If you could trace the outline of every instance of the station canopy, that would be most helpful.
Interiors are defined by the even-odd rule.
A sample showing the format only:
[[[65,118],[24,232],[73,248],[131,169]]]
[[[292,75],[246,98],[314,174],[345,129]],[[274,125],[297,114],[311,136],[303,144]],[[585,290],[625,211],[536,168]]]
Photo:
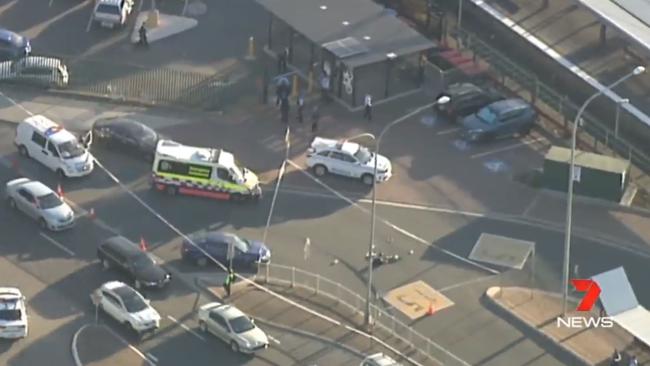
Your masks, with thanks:
[[[435,43],[426,38],[407,24],[371,0],[255,0],[276,17],[282,20],[313,43],[327,49],[352,68],[379,62],[390,58],[408,55],[435,47]]]

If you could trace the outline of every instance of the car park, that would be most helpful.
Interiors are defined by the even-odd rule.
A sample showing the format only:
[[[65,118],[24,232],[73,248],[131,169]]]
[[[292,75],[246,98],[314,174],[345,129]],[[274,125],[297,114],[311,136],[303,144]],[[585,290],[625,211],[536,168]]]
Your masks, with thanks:
[[[46,87],[65,88],[69,82],[69,76],[68,69],[62,60],[54,57],[36,56],[28,56],[15,60],[0,62],[0,80],[7,82],[17,83],[42,87]]]
[[[320,177],[328,174],[334,174],[359,179],[366,185],[372,185],[375,178],[377,182],[384,182],[391,178],[392,172],[392,166],[390,160],[386,157],[382,155],[378,155],[377,166],[377,176],[373,178],[375,161],[376,154],[371,152],[365,147],[353,142],[345,141],[340,141],[318,137],[315,137],[310,146],[307,153],[307,166],[313,170],[315,175]]]
[[[148,288],[161,288],[166,286],[171,280],[171,273],[163,269],[148,253],[144,252],[134,243],[122,236],[116,236],[108,239],[97,248],[97,257],[105,269],[115,268],[129,277],[133,281],[135,289]]]
[[[260,263],[268,263],[271,258],[271,251],[265,244],[260,241],[243,239],[236,235],[231,233],[212,231],[207,232],[201,232],[192,234],[187,237],[191,240],[184,239],[181,248],[181,255],[184,260],[195,263],[200,266],[204,266],[209,262],[209,258],[204,252],[222,263],[226,263],[230,257],[229,250],[232,255],[233,262],[233,266],[242,267],[253,267]]]
[[[51,189],[42,183],[37,181],[33,181],[27,178],[20,178],[9,181],[6,185],[6,198],[9,205],[12,209],[21,211],[33,219],[38,221],[40,227],[45,230],[59,231],[71,228],[75,223],[75,216],[73,211],[67,203],[63,200]]]
[[[448,103],[439,103],[434,106],[437,115],[442,116],[448,121],[453,123],[457,122],[459,118],[463,118],[478,111],[485,106],[493,102],[504,99],[503,95],[491,88],[482,88],[471,83],[456,83],[447,87],[437,98],[444,96],[450,97]]]
[[[27,56],[31,53],[31,43],[28,38],[6,29],[0,28],[0,61],[15,60]]]
[[[462,137],[470,142],[483,141],[506,137],[528,134],[538,119],[537,113],[533,107],[522,99],[506,99],[489,104],[474,114],[465,117],[462,121]]]
[[[92,130],[93,141],[106,147],[115,149],[141,157],[148,161],[152,162],[155,156],[157,143],[160,138],[157,132],[140,122],[132,119],[121,117],[99,119],[94,122]]]
[[[140,336],[154,331],[160,327],[160,322],[161,318],[158,312],[151,306],[150,301],[146,299],[137,291],[124,283],[117,281],[111,281],[105,283],[95,291],[91,297],[100,311],[104,312],[115,320]]]
[[[389,356],[382,353],[376,353],[366,357],[359,366],[403,366]]]
[[[124,26],[134,7],[134,0],[97,0],[93,12],[93,19],[102,26],[110,28],[120,27]]]
[[[268,348],[269,342],[267,335],[261,329],[256,326],[254,321],[241,311],[232,305],[213,302],[200,307],[198,313],[199,325],[201,330],[213,334],[229,345],[234,352],[239,352],[249,354],[255,353],[257,351]]]
[[[27,118],[19,123],[17,127],[14,142],[22,156],[32,158],[54,171],[61,177],[78,177],[85,176],[91,173],[94,167],[94,158],[86,148],[78,141],[77,137],[56,123],[41,115],[35,115]]]
[[[25,338],[28,334],[28,320],[25,303],[25,298],[19,289],[14,287],[0,287],[0,338],[7,339]]]

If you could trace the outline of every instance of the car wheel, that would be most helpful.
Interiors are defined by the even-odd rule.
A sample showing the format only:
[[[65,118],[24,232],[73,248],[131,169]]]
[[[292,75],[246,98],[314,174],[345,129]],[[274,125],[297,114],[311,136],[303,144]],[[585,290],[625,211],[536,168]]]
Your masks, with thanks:
[[[29,157],[29,153],[27,149],[24,145],[20,145],[18,148],[19,154],[25,157]]]
[[[361,178],[362,182],[366,185],[373,185],[374,179],[373,180],[373,175],[369,174],[364,174]]]
[[[207,258],[203,257],[196,259],[196,261],[197,265],[201,267],[205,267],[207,264]]]
[[[326,167],[322,165],[318,164],[320,165],[315,165],[313,169],[314,173],[316,176],[321,177],[327,174],[328,171]]]
[[[66,176],[64,171],[62,169],[58,169],[57,168],[56,173],[59,178],[64,179],[68,177]]]
[[[171,185],[167,185],[169,186],[166,186],[165,191],[168,195],[173,196],[177,194],[177,187]]]
[[[42,218],[41,218],[38,220],[39,226],[42,230],[48,230],[48,226],[46,220]]]
[[[8,204],[11,208],[15,210],[16,209],[17,209],[16,203],[14,199],[12,198],[8,198]]]
[[[206,333],[208,332],[207,325],[204,321],[199,321],[199,327],[202,332]]]
[[[105,258],[103,258],[101,264],[102,262],[102,267],[107,270],[110,269],[110,262]]]
[[[236,353],[239,353],[240,351],[239,345],[234,341],[231,341],[230,346],[231,346],[231,350]]]

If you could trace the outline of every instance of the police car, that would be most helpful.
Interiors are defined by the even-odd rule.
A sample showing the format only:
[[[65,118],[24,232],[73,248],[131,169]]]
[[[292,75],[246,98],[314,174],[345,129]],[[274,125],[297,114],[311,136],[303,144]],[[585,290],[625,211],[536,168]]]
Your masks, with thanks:
[[[238,164],[232,153],[220,149],[188,146],[171,140],[158,140],[152,171],[152,184],[154,188],[172,195],[181,194],[218,199],[235,201],[249,199],[259,199],[262,193],[257,175],[248,169]]]
[[[85,176],[91,173],[94,167],[94,158],[87,149],[78,141],[77,137],[56,123],[41,115],[35,115],[27,118],[18,124],[14,141],[21,156],[32,158],[54,171],[61,177],[78,177]]]
[[[372,185],[373,181],[374,167],[376,154],[371,152],[365,147],[353,142],[345,141],[340,141],[318,137],[315,137],[310,146],[307,153],[307,164],[313,171],[316,176],[323,176],[329,173],[360,179],[365,185]],[[378,154],[377,167],[377,182],[383,182],[388,180],[392,174],[392,166],[390,160],[384,156]]]
[[[23,338],[27,336],[28,332],[28,320],[26,312],[25,299],[21,292],[18,288],[10,287],[0,287],[0,338],[9,339]]]

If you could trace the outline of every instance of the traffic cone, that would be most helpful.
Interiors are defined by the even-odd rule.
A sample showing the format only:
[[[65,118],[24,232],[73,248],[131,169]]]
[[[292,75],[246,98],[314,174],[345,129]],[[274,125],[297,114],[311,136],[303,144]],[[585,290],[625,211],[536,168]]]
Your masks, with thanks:
[[[430,301],[429,304],[426,314],[426,315],[430,316],[434,314],[434,310],[432,301]]]
[[[89,212],[88,213],[88,217],[91,219],[95,219],[96,215],[95,214],[94,208],[90,208]]]
[[[145,239],[142,237],[141,236],[140,243],[140,250],[144,252],[148,251],[147,250],[147,245]]]
[[[56,192],[59,197],[63,198],[64,195],[63,190],[60,184],[59,185],[58,183]]]
[[[249,37],[248,52],[245,58],[247,60],[254,60],[256,59],[255,50],[255,41],[253,36]]]
[[[292,88],[292,92],[291,96],[295,98],[296,97],[298,96],[299,90],[299,80],[298,75],[294,74],[293,77]]]

